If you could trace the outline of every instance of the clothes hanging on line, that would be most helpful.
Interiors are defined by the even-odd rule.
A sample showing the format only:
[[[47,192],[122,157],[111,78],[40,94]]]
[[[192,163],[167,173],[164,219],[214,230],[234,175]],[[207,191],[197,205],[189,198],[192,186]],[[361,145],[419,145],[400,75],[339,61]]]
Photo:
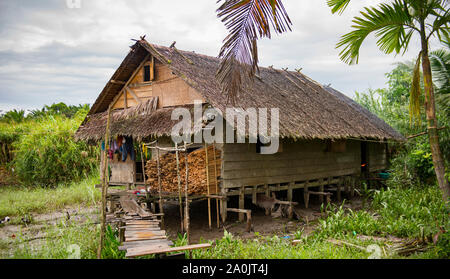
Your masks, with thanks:
[[[133,141],[132,137],[125,136],[124,139],[123,143],[119,148],[119,150],[122,155],[122,161],[126,161],[128,155],[130,155],[131,160],[135,161],[135,153],[134,148]]]

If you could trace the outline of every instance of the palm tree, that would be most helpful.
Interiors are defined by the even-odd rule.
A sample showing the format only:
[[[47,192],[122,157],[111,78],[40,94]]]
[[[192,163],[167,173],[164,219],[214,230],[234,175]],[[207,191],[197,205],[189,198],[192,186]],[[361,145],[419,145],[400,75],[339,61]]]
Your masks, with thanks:
[[[1,119],[6,122],[13,123],[11,122],[19,123],[23,122],[25,119],[25,112],[24,110],[20,110],[15,109],[11,110],[2,115],[0,118]]]
[[[422,67],[425,96],[425,108],[429,140],[432,153],[434,167],[438,183],[442,193],[444,201],[447,202],[450,195],[449,181],[445,176],[445,165],[438,140],[437,121],[435,107],[435,99],[429,53],[429,41],[432,36],[436,36],[440,39],[448,37],[449,31],[450,12],[447,0],[396,0],[389,3],[383,3],[376,7],[367,7],[360,12],[360,16],[353,19],[352,31],[342,36],[336,47],[341,48],[340,57],[346,63],[353,64],[358,62],[360,47],[369,34],[374,33],[377,39],[377,44],[380,50],[386,53],[403,53],[407,50],[411,37],[415,34],[420,35],[421,50],[418,56],[413,75],[410,94],[410,114],[416,121],[420,116],[420,63]],[[328,0],[328,4],[332,9],[333,13],[342,13],[351,0]]]
[[[227,94],[229,101],[234,105],[237,94],[241,90],[242,84],[252,79],[258,69],[257,39],[264,37],[271,38],[271,25],[277,34],[290,30],[291,22],[280,0],[219,0],[218,3],[223,2],[217,10],[218,17],[221,18],[229,32],[220,51],[219,56],[222,60],[217,75],[219,81],[225,94]]]
[[[439,49],[435,51],[430,52],[430,60],[433,77],[433,81],[436,87],[436,102],[439,108],[443,110],[446,115],[447,119],[450,119],[450,42],[449,37],[446,37],[443,42],[444,48]]]

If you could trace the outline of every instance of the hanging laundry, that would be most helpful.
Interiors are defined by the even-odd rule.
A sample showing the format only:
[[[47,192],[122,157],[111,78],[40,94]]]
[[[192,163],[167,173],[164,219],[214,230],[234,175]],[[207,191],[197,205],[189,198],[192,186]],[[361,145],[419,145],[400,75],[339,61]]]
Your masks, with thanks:
[[[119,148],[118,144],[116,140],[113,140],[112,145],[112,149],[113,153],[118,153]]]
[[[114,154],[112,149],[108,149],[108,158],[112,160],[113,158],[113,154]]]
[[[118,147],[119,149],[122,145],[123,140],[123,136],[117,136],[117,141]]]
[[[122,161],[126,161],[128,154],[130,155],[131,160],[135,161],[135,155],[133,141],[132,137],[125,136],[124,139],[123,145],[121,147]]]

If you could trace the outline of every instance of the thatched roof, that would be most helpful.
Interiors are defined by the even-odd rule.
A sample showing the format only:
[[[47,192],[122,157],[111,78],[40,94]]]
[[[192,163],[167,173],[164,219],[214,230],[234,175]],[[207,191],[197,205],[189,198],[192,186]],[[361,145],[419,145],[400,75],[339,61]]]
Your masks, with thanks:
[[[258,75],[251,84],[247,84],[239,94],[236,105],[244,109],[251,108],[279,108],[280,114],[280,137],[311,139],[313,138],[328,139],[357,138],[363,139],[392,140],[404,140],[403,136],[377,117],[341,93],[329,87],[325,87],[298,72],[261,67]],[[126,82],[148,53],[167,66],[190,86],[198,91],[209,104],[224,112],[229,105],[215,77],[220,62],[217,58],[186,51],[151,44],[143,39],[136,42],[131,51],[111,78],[111,80]],[[171,108],[163,108],[140,116],[142,119],[112,124],[112,131],[120,132],[124,134],[142,137],[157,135],[170,134],[170,129],[176,121],[170,120]],[[108,82],[92,107],[87,118],[77,132],[77,137],[81,139],[99,139],[104,131],[98,129],[101,122],[105,122],[104,114],[98,114],[105,111],[109,104],[122,89],[123,84]]]

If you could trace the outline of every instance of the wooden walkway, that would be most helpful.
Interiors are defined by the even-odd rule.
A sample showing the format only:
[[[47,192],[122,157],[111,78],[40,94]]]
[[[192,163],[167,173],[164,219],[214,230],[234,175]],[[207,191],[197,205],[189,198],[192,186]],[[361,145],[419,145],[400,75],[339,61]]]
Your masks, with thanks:
[[[155,214],[147,211],[140,207],[134,199],[129,195],[125,195],[122,193],[118,195],[120,204],[123,211],[124,215],[120,217],[109,216],[109,223],[115,222],[119,224],[119,232],[122,244],[119,248],[119,250],[125,250],[127,258],[156,254],[162,254],[172,252],[190,250],[210,247],[212,245],[208,243],[204,244],[189,245],[178,247],[170,247],[174,243],[169,240],[166,234],[166,231],[161,229],[161,221],[159,218],[163,216],[163,214]]]

